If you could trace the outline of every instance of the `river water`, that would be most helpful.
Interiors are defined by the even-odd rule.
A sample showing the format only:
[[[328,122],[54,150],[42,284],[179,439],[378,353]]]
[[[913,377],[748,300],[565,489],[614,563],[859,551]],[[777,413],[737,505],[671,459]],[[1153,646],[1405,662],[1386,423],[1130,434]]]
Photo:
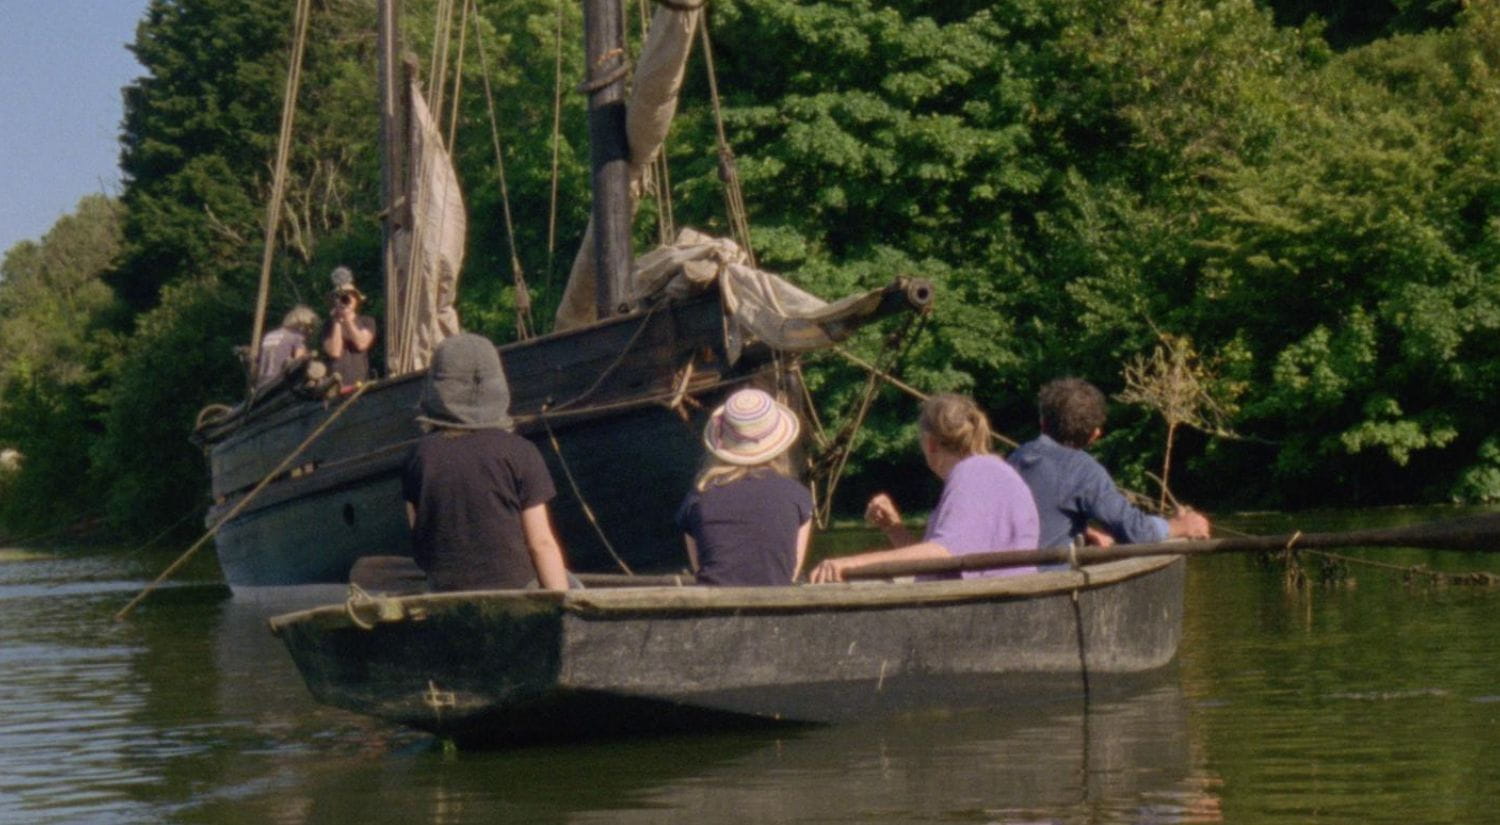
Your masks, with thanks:
[[[1089,698],[1062,696],[1031,706],[871,720],[830,727],[760,730],[483,752],[453,751],[432,738],[313,703],[264,621],[267,614],[340,595],[337,590],[300,589],[229,599],[208,559],[150,598],[124,623],[110,619],[170,558],[127,552],[63,555],[32,547],[32,555],[0,550],[0,822],[33,823],[692,823],[1460,823],[1500,821],[1500,659],[1493,640],[1500,625],[1500,587],[1431,584],[1354,563],[1326,584],[1318,563],[1304,566],[1317,585],[1289,591],[1284,567],[1243,555],[1190,560],[1185,633],[1177,664],[1123,693]],[[1262,534],[1398,523],[1456,513],[1401,511],[1225,518],[1223,526]],[[1388,550],[1359,553],[1370,559],[1449,570],[1500,570],[1500,557]],[[847,531],[823,538],[821,547],[859,545],[868,536]]]

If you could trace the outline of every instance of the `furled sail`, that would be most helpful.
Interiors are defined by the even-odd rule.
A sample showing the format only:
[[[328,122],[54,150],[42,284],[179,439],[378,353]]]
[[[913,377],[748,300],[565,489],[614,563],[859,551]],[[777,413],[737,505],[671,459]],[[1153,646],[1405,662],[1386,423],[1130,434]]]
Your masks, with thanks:
[[[825,348],[844,339],[868,318],[878,315],[891,290],[889,286],[866,291],[829,304],[778,276],[749,266],[744,251],[733,241],[684,228],[671,245],[661,247],[637,259],[632,284],[635,295],[645,301],[686,297],[716,286],[722,298],[725,314],[732,321],[726,328],[726,346],[731,362],[737,360],[747,336],[784,352],[802,352]],[[920,308],[931,298],[928,283],[899,278],[896,286],[917,290],[909,305]]]
[[[410,176],[411,220],[395,234],[397,260],[401,262],[404,277],[397,278],[396,317],[401,319],[399,329],[387,331],[392,373],[401,374],[424,368],[438,342],[462,330],[454,304],[466,241],[466,214],[460,186],[449,156],[423,96],[413,80],[410,91]]]
[[[685,228],[674,242],[637,258],[632,271],[632,299],[642,303],[704,291],[718,285],[728,318],[726,346],[733,361],[749,336],[784,351],[803,351],[825,347],[847,335],[846,321],[867,316],[880,304],[886,290],[874,290],[830,305],[776,275],[750,267],[746,253],[734,242]],[[633,198],[646,169],[664,143],[676,110],[687,61],[700,12],[663,5],[657,8],[635,72],[626,114]],[[596,285],[591,220],[575,259],[556,319],[556,330],[575,328],[596,321]]]

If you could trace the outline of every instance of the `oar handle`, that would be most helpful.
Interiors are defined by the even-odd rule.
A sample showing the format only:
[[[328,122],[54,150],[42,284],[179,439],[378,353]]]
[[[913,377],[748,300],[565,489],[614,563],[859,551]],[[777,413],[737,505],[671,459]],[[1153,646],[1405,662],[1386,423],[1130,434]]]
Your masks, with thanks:
[[[1325,549],[1339,547],[1406,547],[1481,552],[1500,551],[1500,513],[1484,516],[1429,522],[1401,527],[1322,533],[1297,533],[1269,536],[1251,536],[1189,541],[1176,541],[1108,547],[1061,548],[978,553],[942,558],[863,565],[845,570],[845,579],[887,578],[917,575],[934,575],[1025,566],[1068,564],[1084,564],[1154,555],[1199,555],[1228,552],[1265,551],[1287,548]]]

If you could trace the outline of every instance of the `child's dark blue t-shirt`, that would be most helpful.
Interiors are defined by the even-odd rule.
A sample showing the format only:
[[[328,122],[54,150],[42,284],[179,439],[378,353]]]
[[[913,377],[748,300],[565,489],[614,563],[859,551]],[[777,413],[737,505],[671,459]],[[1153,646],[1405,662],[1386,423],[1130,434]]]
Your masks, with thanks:
[[[808,489],[798,481],[770,472],[753,474],[722,486],[709,486],[705,492],[690,491],[676,515],[677,528],[695,540],[699,562],[698,582],[709,585],[741,586],[790,584],[796,572],[796,541],[799,528],[812,518],[812,498]]]

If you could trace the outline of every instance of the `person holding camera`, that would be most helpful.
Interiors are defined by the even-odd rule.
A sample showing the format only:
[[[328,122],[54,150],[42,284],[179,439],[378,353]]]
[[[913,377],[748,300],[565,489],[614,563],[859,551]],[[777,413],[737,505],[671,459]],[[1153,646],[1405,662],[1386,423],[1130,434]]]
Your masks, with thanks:
[[[358,313],[366,298],[354,284],[352,271],[340,265],[332,273],[333,288],[330,293],[330,317],[323,329],[322,350],[331,370],[338,374],[342,388],[352,387],[368,379],[370,375],[369,353],[376,339],[376,322],[372,317]]]

